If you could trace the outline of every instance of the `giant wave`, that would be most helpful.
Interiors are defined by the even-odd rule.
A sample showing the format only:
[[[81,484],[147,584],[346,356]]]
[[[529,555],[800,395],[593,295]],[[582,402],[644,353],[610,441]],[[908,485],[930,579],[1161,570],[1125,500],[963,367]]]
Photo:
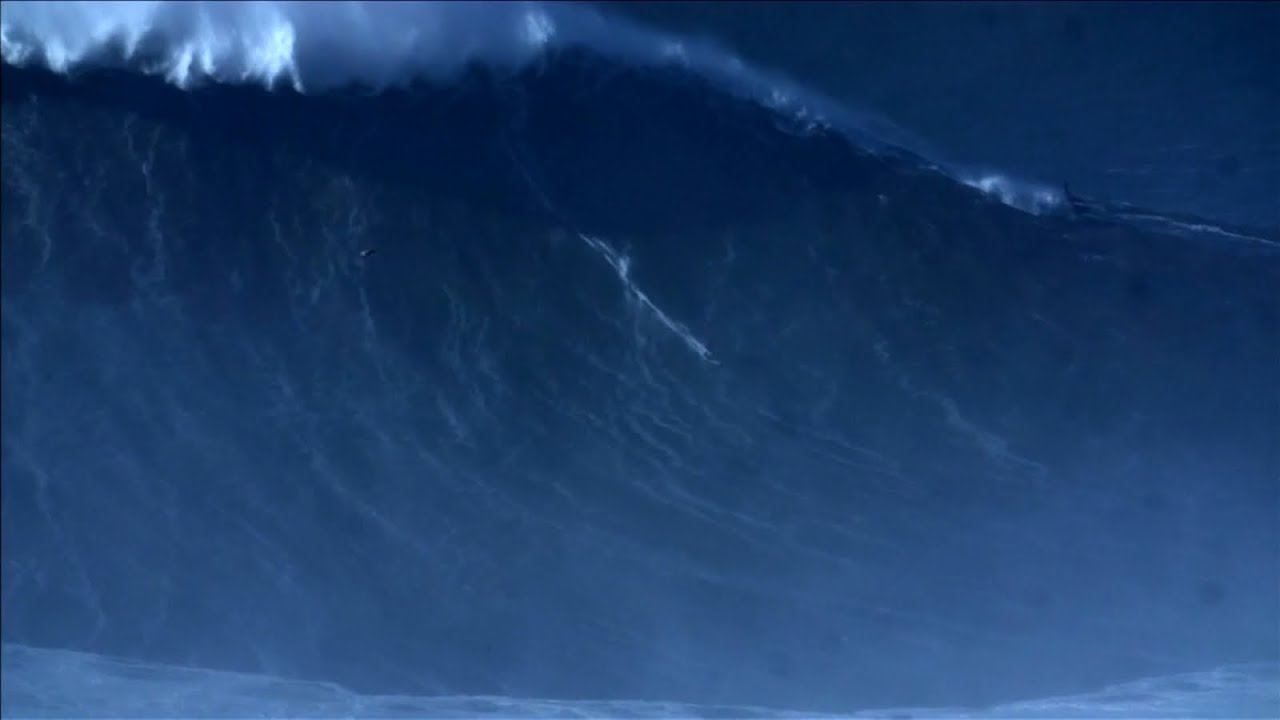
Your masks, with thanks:
[[[3,626],[6,706],[56,714],[67,693],[124,707],[161,686],[173,696],[272,684],[279,713],[301,696],[350,708],[444,709],[634,714],[781,707],[837,715],[880,706],[988,707],[1039,696],[1099,709],[1117,695],[1072,700],[1071,694],[1156,676],[1115,692],[1167,714],[1259,714],[1280,703],[1264,686],[1276,667],[1277,461],[1280,272],[1271,238],[1113,205],[1030,215],[992,197],[1009,187],[977,177],[968,185],[917,157],[804,118],[705,68],[730,56],[697,49],[675,64],[652,33],[616,46],[612,21],[564,6],[4,5],[3,108]],[[142,704],[156,714],[215,712],[213,705]],[[429,18],[448,52],[415,38]]]

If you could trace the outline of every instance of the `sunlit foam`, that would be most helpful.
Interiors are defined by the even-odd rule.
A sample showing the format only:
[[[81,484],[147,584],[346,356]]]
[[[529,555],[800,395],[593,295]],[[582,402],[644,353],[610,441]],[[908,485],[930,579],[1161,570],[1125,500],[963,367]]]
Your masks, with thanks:
[[[957,178],[967,185],[1005,204],[1033,214],[1060,211],[1065,205],[1065,196],[1062,190],[1028,181],[1014,179],[1002,174],[969,175],[959,173]]]

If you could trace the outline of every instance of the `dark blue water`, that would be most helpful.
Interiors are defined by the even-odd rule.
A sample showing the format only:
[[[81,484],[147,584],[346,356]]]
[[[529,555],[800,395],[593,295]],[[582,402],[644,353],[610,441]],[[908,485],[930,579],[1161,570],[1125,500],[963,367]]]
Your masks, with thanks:
[[[605,4],[605,9],[687,34],[717,39],[754,63],[782,70],[849,104],[882,112],[927,142],[933,156],[970,167],[995,169],[1050,183],[1067,181],[1078,191],[1170,211],[1187,211],[1224,220],[1280,227],[1280,50],[1273,39],[1280,35],[1280,6],[1273,3],[1225,2],[1134,3],[1130,2],[1054,2],[878,3],[693,2]]]
[[[342,683],[358,692],[657,699],[841,711],[892,704],[977,704],[1086,689],[1137,677],[1279,658],[1280,512],[1280,259],[1270,245],[1167,233],[1108,213],[1028,215],[903,158],[867,153],[832,132],[796,133],[785,119],[677,70],[636,69],[581,51],[559,51],[514,74],[475,67],[453,82],[310,95],[212,83],[187,91],[132,73],[3,67],[3,637],[6,642]]]

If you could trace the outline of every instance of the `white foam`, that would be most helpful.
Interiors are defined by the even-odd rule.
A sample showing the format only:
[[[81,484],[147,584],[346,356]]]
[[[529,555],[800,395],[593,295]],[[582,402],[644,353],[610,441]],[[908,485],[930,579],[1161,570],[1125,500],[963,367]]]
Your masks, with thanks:
[[[284,82],[305,93],[356,83],[384,89],[420,78],[447,78],[474,61],[500,68],[519,68],[551,48],[586,47],[606,57],[636,64],[685,67],[736,94],[786,112],[806,127],[828,126],[859,134],[862,141],[920,150],[921,142],[876,113],[836,104],[776,73],[750,67],[739,57],[710,41],[679,38],[601,14],[582,4],[525,2],[6,2],[0,3],[0,48],[5,62],[17,65],[41,65],[60,73],[113,59],[186,88],[203,80],[260,83],[269,87]]]
[[[962,171],[957,174],[957,179],[998,201],[1032,214],[1040,214],[1057,211],[1065,207],[1066,200],[1064,191],[1043,184],[1011,177],[1007,175],[998,173],[973,174]]]
[[[710,41],[681,38],[602,14],[584,4],[524,2],[20,2],[0,2],[0,53],[7,64],[42,66],[63,74],[85,66],[116,63],[163,78],[183,88],[205,81],[261,84],[270,88],[285,82],[299,92],[319,92],[354,83],[381,90],[423,78],[447,80],[474,61],[499,69],[519,69],[552,48],[583,47],[611,59],[642,66],[676,66],[701,76],[721,89],[779,112],[801,133],[830,127],[871,151],[902,149],[919,156],[935,156],[923,141],[873,111],[835,102],[777,73],[747,65],[738,55]],[[1036,213],[1060,206],[1062,198],[1047,189],[999,175],[965,177],[966,170],[934,167],[1016,208]]]
[[[273,84],[286,79],[298,90],[322,90],[336,85],[358,82],[380,87],[421,76],[449,73],[475,58],[506,66],[525,62],[554,38],[555,28],[545,9],[528,3],[500,3],[204,2],[152,2],[5,2],[0,17],[0,43],[5,61],[16,64],[38,63],[60,72],[103,60],[103,53],[121,50],[127,63],[141,59],[144,73],[161,74],[182,88],[201,80]],[[146,39],[148,58],[138,58]]]

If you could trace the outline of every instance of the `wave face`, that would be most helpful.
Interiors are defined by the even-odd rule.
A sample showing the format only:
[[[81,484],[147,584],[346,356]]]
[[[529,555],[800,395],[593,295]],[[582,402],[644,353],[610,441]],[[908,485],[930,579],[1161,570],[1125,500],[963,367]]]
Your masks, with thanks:
[[[167,83],[166,45],[140,34],[134,51],[108,31],[117,55],[67,50],[35,62],[6,3],[2,181],[3,638],[4,642],[335,683],[358,693],[646,700],[839,712],[889,705],[975,705],[1080,692],[1119,681],[1277,658],[1280,309],[1275,239],[1179,233],[1102,208],[1085,216],[1025,214],[903,153],[884,152],[683,64],[645,62],[580,41],[514,53],[515,62],[465,62],[397,84],[351,74],[319,89],[306,62],[288,66],[300,88],[237,83],[247,65],[201,83]],[[389,7],[378,28],[418,22]],[[293,6],[251,6],[234,12],[293,12]],[[509,6],[446,13],[524,12]]]

